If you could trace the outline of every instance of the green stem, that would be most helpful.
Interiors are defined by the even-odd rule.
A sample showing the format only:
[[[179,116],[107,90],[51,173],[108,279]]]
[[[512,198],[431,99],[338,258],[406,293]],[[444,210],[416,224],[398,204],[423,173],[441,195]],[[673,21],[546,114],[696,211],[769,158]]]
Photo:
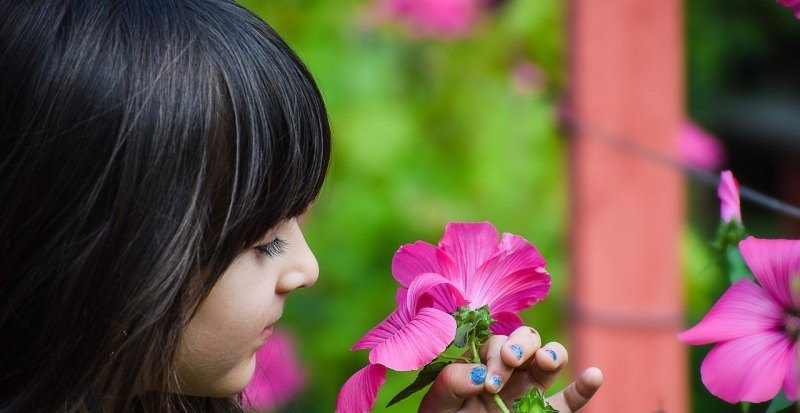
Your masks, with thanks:
[[[480,357],[477,348],[477,341],[474,330],[470,335],[469,341],[472,354],[473,362],[477,364],[481,363]],[[499,410],[503,413],[511,413],[498,394],[494,394],[493,399]]]
[[[438,356],[443,359],[455,361],[462,361],[467,363],[471,363],[473,361],[464,357],[449,356],[449,355],[442,354],[442,355]]]
[[[510,412],[498,394],[493,394],[493,399],[496,405],[497,405],[501,412],[506,413],[510,413]]]

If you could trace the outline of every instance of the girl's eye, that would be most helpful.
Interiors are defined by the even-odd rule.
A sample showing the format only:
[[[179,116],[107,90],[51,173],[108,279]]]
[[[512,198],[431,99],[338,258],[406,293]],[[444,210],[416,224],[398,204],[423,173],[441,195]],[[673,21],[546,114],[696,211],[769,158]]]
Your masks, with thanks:
[[[279,238],[275,238],[274,240],[262,245],[256,246],[255,249],[269,259],[285,253],[285,250],[287,243],[283,240]]]

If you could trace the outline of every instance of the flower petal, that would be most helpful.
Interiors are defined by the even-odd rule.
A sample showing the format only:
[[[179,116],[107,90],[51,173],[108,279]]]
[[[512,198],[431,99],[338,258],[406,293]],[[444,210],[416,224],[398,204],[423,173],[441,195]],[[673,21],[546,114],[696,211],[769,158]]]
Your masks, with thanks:
[[[721,178],[717,192],[721,202],[721,217],[724,222],[730,222],[731,220],[735,220],[741,223],[742,221],[740,207],[740,203],[739,186],[738,182],[733,175],[731,171],[726,171],[721,172]]]
[[[748,279],[744,279],[737,282],[728,289],[696,326],[678,335],[679,339],[688,344],[697,345],[725,341],[763,332],[772,331],[780,327],[783,321],[784,311],[764,290]]]
[[[465,291],[469,290],[468,284],[471,282],[474,272],[498,251],[498,233],[494,226],[488,222],[475,223],[451,222],[446,225],[444,237],[439,242],[440,249],[450,257],[456,265],[458,278],[453,280]]]
[[[410,322],[412,318],[404,305],[395,310],[380,323],[368,332],[351,347],[351,350],[368,349],[372,349],[390,338],[403,328],[406,324]]]
[[[461,292],[454,283],[440,274],[430,273],[418,275],[409,287],[406,297],[405,307],[409,309],[410,314],[415,314],[423,307],[432,307],[437,308],[448,313],[452,313],[460,306],[468,303]]]
[[[369,364],[351,376],[343,386],[337,398],[336,413],[363,413],[370,412],[374,405],[378,391],[385,381],[386,377],[386,367],[381,365]]]
[[[244,390],[242,396],[242,401],[246,407],[258,410],[274,409],[282,405],[300,391],[305,386],[305,377],[302,367],[294,350],[295,346],[293,340],[287,333],[276,329],[271,338],[256,353],[256,367],[253,377]]]
[[[509,335],[518,328],[524,325],[523,321],[515,312],[500,312],[490,314],[495,321],[490,327],[491,331],[496,334]]]
[[[783,387],[784,392],[787,398],[791,400],[797,400],[800,392],[799,385],[800,367],[797,363],[797,353],[800,348],[796,342],[790,352],[788,366],[786,376],[784,380]]]
[[[551,284],[551,278],[543,266],[523,266],[522,263],[534,264],[543,263],[542,259],[529,258],[535,250],[531,245],[530,249],[519,250],[510,254],[500,253],[488,261],[476,271],[471,291],[467,291],[467,296],[471,301],[473,308],[488,304],[492,312],[511,311],[520,311],[547,297]],[[524,255],[529,257],[519,257]]]
[[[739,246],[743,257],[760,284],[775,301],[785,308],[797,308],[800,303],[800,291],[794,291],[794,300],[792,288],[797,289],[797,282],[800,275],[800,240],[771,240],[749,237],[740,242]]]
[[[371,363],[380,364],[397,371],[406,371],[417,370],[434,359],[449,346],[455,336],[456,328],[456,321],[450,314],[437,309],[429,308],[422,308],[416,316],[409,322],[404,324],[390,337],[377,345],[371,350],[369,358]]]
[[[747,336],[718,344],[708,354],[701,366],[702,381],[712,394],[730,403],[745,401],[756,403],[763,402],[775,397],[784,381],[790,359],[789,356],[794,347],[786,334],[782,332],[767,332]]]
[[[437,256],[437,247],[422,241],[414,242],[416,243],[403,245],[395,254],[392,261],[392,273],[395,279],[404,287],[408,287],[416,276],[423,273],[442,273]]]

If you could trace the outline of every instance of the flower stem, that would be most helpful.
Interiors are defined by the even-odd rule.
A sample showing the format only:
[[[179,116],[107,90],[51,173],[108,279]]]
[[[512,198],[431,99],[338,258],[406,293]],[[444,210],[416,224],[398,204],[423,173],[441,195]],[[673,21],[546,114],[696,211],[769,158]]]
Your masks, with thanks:
[[[455,361],[460,361],[468,363],[470,363],[473,361],[464,357],[458,357],[441,354],[439,357],[443,359]]]
[[[469,338],[469,342],[472,353],[472,361],[477,364],[481,363],[480,357],[477,348],[477,338],[474,331],[474,329]],[[493,400],[494,402],[502,413],[511,413],[498,394],[493,394]]]
[[[506,413],[510,413],[510,412],[498,394],[493,394],[493,399],[495,403],[498,407],[501,412]]]

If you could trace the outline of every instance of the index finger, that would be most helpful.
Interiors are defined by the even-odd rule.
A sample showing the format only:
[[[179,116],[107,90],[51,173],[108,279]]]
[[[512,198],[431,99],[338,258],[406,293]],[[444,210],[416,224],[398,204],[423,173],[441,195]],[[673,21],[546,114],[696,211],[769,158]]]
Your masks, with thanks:
[[[561,413],[572,413],[583,407],[594,395],[602,384],[603,378],[602,372],[598,368],[592,367],[584,371],[576,380],[563,390],[547,399],[550,404]]]

